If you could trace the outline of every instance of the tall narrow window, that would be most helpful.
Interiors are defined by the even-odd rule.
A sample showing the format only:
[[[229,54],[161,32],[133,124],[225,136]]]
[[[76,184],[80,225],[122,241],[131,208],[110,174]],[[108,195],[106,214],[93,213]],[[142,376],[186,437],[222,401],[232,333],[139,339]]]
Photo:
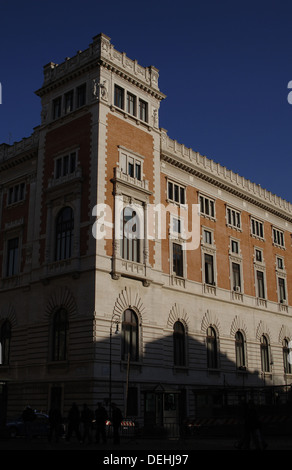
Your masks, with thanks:
[[[127,112],[132,115],[135,116],[136,116],[136,96],[128,92],[127,95]]]
[[[60,212],[57,218],[56,225],[56,244],[55,257],[56,261],[70,258],[72,255],[73,238],[74,222],[73,210],[69,207],[64,207]]]
[[[235,341],[236,361],[236,366],[238,369],[244,367],[245,367],[245,356],[244,343],[244,339],[242,333],[239,331],[238,331],[235,336]]]
[[[121,214],[121,240],[120,245],[122,258],[131,261],[140,262],[140,237],[140,222],[139,217],[136,211],[129,207],[125,207]]]
[[[9,321],[5,320],[1,327],[0,332],[0,364],[3,365],[8,365],[10,360],[10,354],[11,332],[11,326]]]
[[[240,268],[240,264],[232,262],[232,272],[233,286],[233,290],[237,292],[239,291],[240,293],[241,289],[241,283]]]
[[[139,349],[138,344],[139,346],[138,335],[138,319],[136,313],[130,309],[126,309],[123,315],[122,328],[122,359],[125,360],[138,361],[139,357]]]
[[[214,270],[214,260],[212,255],[206,254],[204,255],[205,271],[205,283],[209,285],[215,285]]]
[[[74,97],[74,93],[73,91],[69,91],[71,92],[66,93],[64,97],[64,110],[65,114],[69,113],[69,112],[73,111]]]
[[[117,85],[115,85],[114,98],[114,102],[115,106],[120,107],[118,108],[124,109],[124,89],[120,87]]]
[[[207,367],[211,369],[215,369],[218,367],[217,346],[217,342],[216,333],[213,327],[208,327],[207,332]]]
[[[60,117],[61,115],[62,98],[60,97],[59,97],[53,100],[53,119],[56,119]]]
[[[19,270],[19,238],[12,238],[14,239],[9,239],[7,245],[7,258],[6,275],[8,276],[12,276],[18,274]]]
[[[140,99],[139,102],[139,117],[142,121],[147,122],[148,120],[148,106],[146,102]]]
[[[270,367],[269,352],[269,348],[268,341],[265,335],[264,334],[261,338],[261,362],[262,372],[270,372]]]
[[[177,276],[182,277],[184,276],[183,261],[183,252],[182,245],[181,245],[177,243],[173,243],[173,273]]]
[[[68,322],[68,317],[67,312],[64,308],[60,309],[54,314],[52,328],[52,361],[63,361],[67,359]]]
[[[78,87],[77,86],[76,95],[76,107],[78,108],[84,105],[85,105],[86,101],[86,84],[83,84]]]
[[[280,303],[285,303],[286,301],[286,294],[285,279],[279,277],[278,280],[279,295],[279,299]]]
[[[179,321],[178,321],[174,323],[173,339],[174,361],[174,365],[177,366],[185,366],[186,364],[185,347],[185,329],[183,324]]]
[[[265,289],[264,276],[264,272],[262,271],[256,271],[257,283],[257,287],[258,291],[257,294],[259,298],[264,299],[265,299]]]
[[[290,361],[290,355],[289,357],[290,352],[289,343],[287,339],[285,338],[282,343],[283,351],[283,357],[284,373],[286,374],[290,374],[292,373],[292,369]]]

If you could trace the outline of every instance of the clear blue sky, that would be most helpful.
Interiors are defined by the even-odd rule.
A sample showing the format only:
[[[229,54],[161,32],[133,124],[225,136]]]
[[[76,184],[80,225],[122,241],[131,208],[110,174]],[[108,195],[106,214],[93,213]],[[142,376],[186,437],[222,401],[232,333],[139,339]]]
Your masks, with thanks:
[[[2,103],[0,107],[0,142],[12,143],[30,135],[40,122],[40,101],[34,93],[43,83],[43,65],[51,61],[58,63],[84,49],[92,42],[92,37],[101,32],[107,34],[116,48],[144,66],[155,65],[160,71],[159,87],[168,97],[161,103],[160,126],[168,130],[169,136],[284,198],[292,202],[292,105],[288,103],[288,83],[292,78],[292,2],[267,0],[223,1],[149,0],[145,2],[131,1],[63,0],[25,1],[1,0],[0,5],[0,79],[2,86]]]

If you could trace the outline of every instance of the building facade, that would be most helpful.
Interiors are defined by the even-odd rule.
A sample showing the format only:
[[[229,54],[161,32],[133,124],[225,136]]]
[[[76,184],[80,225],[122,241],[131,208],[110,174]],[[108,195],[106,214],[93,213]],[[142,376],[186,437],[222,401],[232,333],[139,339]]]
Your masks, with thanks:
[[[245,393],[254,396],[263,403],[284,403],[292,381],[289,344],[292,339],[291,307],[292,245],[292,205],[262,188],[170,138],[159,122],[160,104],[165,98],[158,85],[158,70],[153,66],[143,67],[115,49],[105,34],[95,36],[88,49],[59,64],[49,63],[44,68],[44,83],[36,93],[41,101],[41,122],[30,137],[12,145],[0,145],[0,344],[0,399],[1,419],[17,414],[28,403],[36,408],[46,410],[56,404],[66,416],[72,401],[94,407],[98,401],[118,403],[125,416],[132,416],[143,426],[169,427],[178,425],[185,417],[212,416],[225,406],[236,406]]]

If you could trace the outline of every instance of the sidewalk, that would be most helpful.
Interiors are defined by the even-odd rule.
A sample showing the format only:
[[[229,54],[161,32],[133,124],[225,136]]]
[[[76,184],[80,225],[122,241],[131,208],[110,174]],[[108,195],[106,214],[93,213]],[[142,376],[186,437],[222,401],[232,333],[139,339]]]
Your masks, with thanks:
[[[152,439],[142,438],[132,439],[122,438],[120,445],[114,445],[110,439],[107,444],[81,444],[74,438],[70,443],[62,439],[59,443],[50,443],[45,439],[33,439],[29,441],[23,438],[9,439],[0,441],[0,451],[21,451],[25,450],[44,451],[54,451],[59,450],[66,451],[79,450],[107,452],[112,451],[120,452],[133,451],[129,454],[141,451],[150,451],[162,453],[165,451],[199,451],[203,450],[212,451],[236,451],[236,438],[217,438],[195,437],[186,439]],[[269,436],[265,438],[268,445],[266,451],[275,450],[292,450],[292,436]]]

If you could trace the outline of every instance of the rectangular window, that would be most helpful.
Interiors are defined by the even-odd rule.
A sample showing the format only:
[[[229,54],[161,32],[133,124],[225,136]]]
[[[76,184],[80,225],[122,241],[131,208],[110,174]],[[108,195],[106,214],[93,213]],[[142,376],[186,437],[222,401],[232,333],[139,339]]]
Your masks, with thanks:
[[[205,269],[205,283],[211,285],[215,285],[214,272],[214,260],[212,255],[206,254],[204,255]]]
[[[117,85],[115,85],[114,94],[114,102],[115,106],[120,107],[118,108],[124,109],[124,89],[120,87]]]
[[[273,243],[281,247],[283,247],[285,246],[284,241],[284,234],[281,230],[275,229],[273,229]]]
[[[265,291],[264,276],[264,272],[262,271],[256,271],[257,287],[258,291],[257,293],[259,298],[264,299],[265,299]]]
[[[86,84],[83,84],[78,87],[77,86],[76,95],[76,107],[79,108],[82,106],[84,106],[86,103]]]
[[[231,240],[231,252],[235,254],[239,254],[239,243],[237,241],[233,240]]]
[[[17,274],[18,272],[18,267],[19,247],[19,240],[18,238],[14,238],[9,240],[8,239],[7,248],[7,264],[6,275],[8,276],[12,276]]]
[[[8,189],[8,197],[7,204],[10,205],[21,201],[24,200],[25,196],[25,184],[24,182],[13,186]]]
[[[181,245],[176,243],[173,243],[173,274],[177,275],[175,276],[183,277],[183,250]]]
[[[146,102],[140,99],[139,100],[139,117],[142,121],[147,122],[148,120],[148,106]]]
[[[200,213],[203,215],[213,218],[215,217],[215,204],[214,200],[204,196],[200,196],[199,200],[200,204]]]
[[[241,216],[240,212],[230,208],[227,208],[227,224],[232,227],[235,228],[241,228]]]
[[[203,239],[204,239],[204,243],[210,244],[211,245],[213,241],[212,238],[212,232],[208,230],[204,230]]]
[[[279,296],[279,301],[282,303],[286,301],[286,294],[285,279],[283,278],[278,278]]]
[[[168,182],[168,199],[179,204],[185,204],[185,187],[179,185],[179,184],[171,182]]]
[[[131,177],[141,181],[142,177],[142,158],[130,155],[126,153],[122,152],[120,155],[120,168],[122,172],[123,173],[128,175]]]
[[[62,99],[63,98],[59,97],[53,100],[53,119],[56,119],[60,117],[61,115],[61,111]]]
[[[261,262],[262,264],[263,260],[263,254],[261,250],[257,249],[255,249],[255,258],[257,262]]]
[[[127,112],[132,115],[135,116],[136,116],[136,96],[128,92],[127,95]]]
[[[260,238],[264,238],[264,228],[263,223],[253,218],[251,218],[251,231],[252,235]]]
[[[181,234],[181,220],[177,218],[173,218],[173,232],[177,234]]]
[[[232,274],[233,286],[233,290],[237,292],[241,292],[241,281],[240,268],[240,264],[232,262]]]
[[[284,262],[283,258],[281,258],[277,257],[277,268],[283,270],[284,268]]]
[[[73,91],[69,91],[71,92],[66,93],[64,97],[64,110],[65,114],[69,113],[69,112],[73,111],[74,96],[74,92]]]
[[[71,153],[58,158],[55,161],[55,178],[57,179],[65,176],[74,172],[76,168],[77,156],[76,152],[71,152]]]

